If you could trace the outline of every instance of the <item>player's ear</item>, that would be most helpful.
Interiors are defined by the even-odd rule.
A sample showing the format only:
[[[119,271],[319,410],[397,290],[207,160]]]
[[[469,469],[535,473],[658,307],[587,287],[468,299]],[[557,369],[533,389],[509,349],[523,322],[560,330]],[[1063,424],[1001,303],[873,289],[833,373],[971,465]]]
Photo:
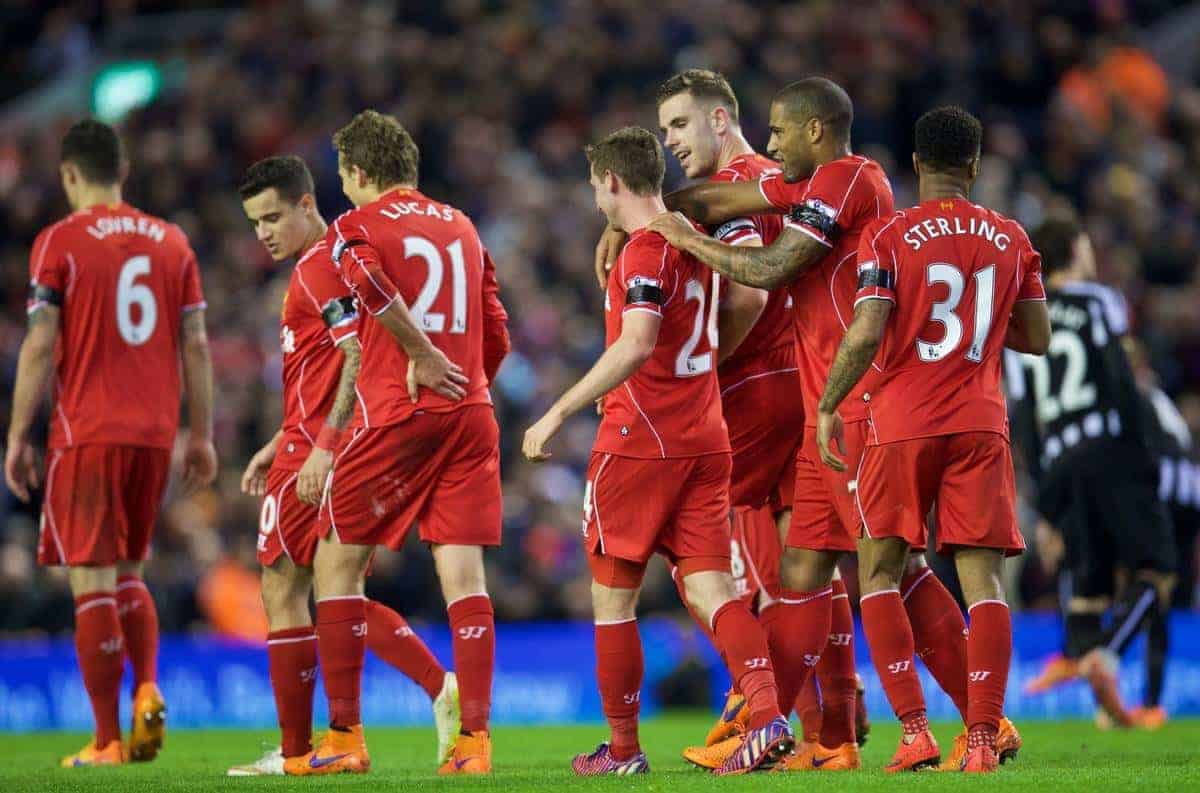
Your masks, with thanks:
[[[620,182],[616,174],[610,170],[605,172],[604,177],[605,184],[609,192],[616,195],[620,190]]]
[[[823,137],[824,133],[824,125],[820,118],[814,117],[809,120],[807,127],[810,143],[815,144],[819,143]]]
[[[311,193],[304,193],[297,203],[301,210],[307,213],[315,212],[316,208],[315,196]]]
[[[912,152],[912,163],[913,169],[915,174],[920,175],[920,162],[916,153],[917,152]]]
[[[715,106],[709,115],[709,123],[714,132],[718,134],[722,134],[728,129],[729,123],[729,117],[728,112],[724,107]]]
[[[979,176],[981,161],[981,156],[977,153],[974,158],[969,162],[967,170],[969,179],[973,182]]]

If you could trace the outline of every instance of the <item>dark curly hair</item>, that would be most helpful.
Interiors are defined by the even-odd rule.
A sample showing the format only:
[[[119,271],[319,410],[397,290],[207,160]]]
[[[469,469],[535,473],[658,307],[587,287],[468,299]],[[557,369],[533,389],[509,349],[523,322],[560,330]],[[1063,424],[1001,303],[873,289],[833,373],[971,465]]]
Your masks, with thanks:
[[[257,161],[247,170],[239,187],[239,195],[245,200],[274,187],[281,198],[294,205],[306,194],[315,194],[313,178],[304,160],[294,155],[281,155],[270,157]]]
[[[956,106],[943,106],[928,111],[919,118],[915,126],[915,152],[920,162],[936,170],[954,170],[967,168],[980,153],[982,138],[982,126],[979,120],[963,108]]]
[[[119,138],[112,127],[95,119],[86,119],[73,125],[64,136],[61,146],[61,162],[74,164],[88,182],[100,185],[112,185],[121,181],[124,152]]]

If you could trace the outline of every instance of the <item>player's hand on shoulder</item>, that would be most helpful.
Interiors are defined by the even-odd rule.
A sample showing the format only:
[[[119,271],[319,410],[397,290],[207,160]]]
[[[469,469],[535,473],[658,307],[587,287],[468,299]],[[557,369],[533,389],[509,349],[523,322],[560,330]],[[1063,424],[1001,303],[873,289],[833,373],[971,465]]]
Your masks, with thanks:
[[[193,492],[199,488],[208,486],[215,480],[218,462],[216,451],[211,439],[192,434],[188,440],[184,453],[183,466],[183,483],[186,492]]]
[[[272,443],[268,443],[251,458],[241,478],[241,489],[244,494],[260,497],[266,495],[266,486],[267,476],[276,454],[276,446]]]
[[[698,233],[688,218],[680,212],[665,212],[655,217],[648,225],[648,229],[657,233],[664,237],[671,245],[676,246],[689,236]]]
[[[5,478],[8,489],[23,502],[30,501],[30,490],[38,487],[40,483],[36,451],[28,441],[11,439],[10,437],[5,457]]]
[[[314,447],[302,467],[298,475],[296,487],[298,497],[302,502],[311,506],[320,506],[323,490],[333,465],[333,453],[328,450]]]
[[[541,462],[549,459],[552,455],[544,448],[561,426],[562,422],[554,413],[547,413],[526,431],[523,441],[522,448],[523,455],[531,462]]]
[[[817,442],[822,462],[835,471],[842,472],[847,470],[846,462],[838,454],[845,454],[842,443],[843,435],[843,421],[836,411],[831,413],[819,412],[817,422]],[[836,445],[837,454],[834,450]]]
[[[595,248],[594,267],[599,286],[602,290],[607,288],[608,277],[628,238],[626,233],[609,225],[605,229]]]
[[[460,366],[454,363],[440,350],[432,346],[429,352],[410,358],[407,376],[407,383],[410,397],[415,405],[419,399],[419,389],[422,387],[430,389],[442,396],[453,401],[461,401],[466,395],[465,387],[470,383],[469,379]]]

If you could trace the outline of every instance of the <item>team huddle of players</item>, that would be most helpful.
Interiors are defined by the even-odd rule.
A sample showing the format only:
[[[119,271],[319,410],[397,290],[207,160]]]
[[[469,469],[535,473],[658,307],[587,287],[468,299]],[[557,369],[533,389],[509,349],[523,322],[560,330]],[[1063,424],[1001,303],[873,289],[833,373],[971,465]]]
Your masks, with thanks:
[[[808,78],[784,87],[771,103],[768,159],[756,154],[740,131],[737,99],[723,76],[693,69],[664,82],[656,102],[666,146],[697,185],[663,196],[664,148],[648,129],[621,129],[586,148],[591,186],[609,225],[597,249],[597,274],[604,288],[606,351],[524,436],[523,454],[532,461],[548,459],[554,435],[572,414],[597,405],[602,415],[583,496],[583,546],[592,575],[598,686],[612,738],[571,763],[579,775],[647,773],[637,731],[643,660],[636,619],[638,592],[651,555],[667,558],[686,605],[720,651],[735,686],[705,746],[685,750],[687,760],[720,774],[859,769],[852,616],[837,561],[857,552],[863,622],[873,661],[904,733],[887,771],[942,768],[987,773],[1020,749],[1020,737],[1002,713],[1013,639],[1000,574],[1003,557],[1021,552],[1001,369],[1002,351],[1044,354],[1051,338],[1039,255],[1018,223],[968,200],[979,167],[982,127],[960,107],[936,107],[916,122],[914,154],[921,203],[895,212],[890,185],[878,162],[851,153],[851,99],[829,79]],[[343,190],[355,208],[325,225],[307,167],[297,157],[273,157],[251,166],[239,188],[245,212],[275,261],[296,259],[281,315],[284,417],[280,431],[248,462],[241,489],[263,498],[258,544],[269,624],[268,652],[282,747],[232,774],[367,772],[370,762],[359,707],[365,649],[400,668],[429,694],[437,721],[439,774],[487,774],[493,769],[489,719],[496,631],[484,575],[483,550],[501,543],[499,435],[488,389],[510,347],[495,267],[470,218],[418,191],[418,148],[394,117],[364,110],[333,136]],[[96,738],[63,764],[92,765],[152,759],[163,744],[166,708],[156,680],[157,620],[139,573],[166,478],[183,372],[188,420],[184,480],[198,486],[213,480],[211,373],[197,263],[180,229],[121,202],[121,147],[111,128],[88,120],[73,127],[64,141],[61,171],[73,214],[41,233],[31,255],[30,328],[21,353],[5,472],[11,488],[24,499],[42,481],[28,439],[40,395],[53,374],[55,390],[39,558],[70,567],[80,667],[96,718]],[[400,547],[414,523],[431,550],[451,623],[455,672],[447,672],[395,611],[362,595],[375,546]],[[926,719],[917,656],[956,704],[966,727],[945,760]],[[954,556],[970,623],[924,559],[930,513],[936,518],[938,550]],[[134,730],[123,742],[116,709],[125,654],[135,674]],[[329,701],[330,728],[314,747],[310,727],[317,666]],[[820,723],[796,741],[787,715],[811,709],[820,688]]]

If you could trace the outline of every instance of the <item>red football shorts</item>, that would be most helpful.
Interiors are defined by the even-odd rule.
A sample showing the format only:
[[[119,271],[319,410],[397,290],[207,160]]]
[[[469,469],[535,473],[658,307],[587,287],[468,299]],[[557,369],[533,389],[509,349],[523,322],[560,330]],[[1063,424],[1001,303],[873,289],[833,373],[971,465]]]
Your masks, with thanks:
[[[588,469],[584,501],[583,538],[594,578],[607,586],[630,588],[640,585],[640,575],[653,552],[661,553],[685,575],[704,570],[730,571],[729,478],[732,460],[727,452],[688,458],[646,459],[623,457],[606,453],[593,453]]]
[[[499,461],[499,431],[491,405],[472,405],[444,413],[417,412],[403,424],[356,430],[337,452],[326,497],[320,511],[319,536],[327,537],[332,529],[343,544],[384,545],[394,550],[400,549],[411,526],[417,522],[421,541],[432,544],[495,546],[501,544],[502,500]]]
[[[927,542],[926,516],[936,504],[938,552],[958,546],[982,547],[1003,550],[1009,556],[1021,553],[1025,546],[1018,527],[1015,511],[1015,478],[1008,439],[993,432],[971,432],[907,440],[868,447],[863,456],[858,478],[858,497],[862,515],[864,537],[901,537],[912,546],[923,548]]]
[[[776,513],[792,505],[796,455],[804,435],[804,414],[793,350],[790,346],[767,353],[752,371],[721,373],[721,400],[733,454],[731,482],[731,502],[734,506],[759,507],[769,503]]]
[[[865,444],[868,421],[845,422],[841,450],[848,467],[846,472],[838,473],[821,462],[814,426],[806,428],[804,440],[796,461],[796,480],[792,517],[785,546],[812,550],[851,552],[855,551],[861,520],[855,500],[855,477]]]
[[[284,554],[297,566],[308,567],[312,565],[318,538],[317,525],[319,508],[306,504],[299,499],[296,490],[298,472],[271,468],[267,478],[267,492],[262,505],[257,543],[258,561],[265,567],[270,567]]]
[[[733,510],[730,571],[733,578],[736,593],[753,612],[759,605],[766,605],[781,598],[780,572],[782,548],[774,515],[769,507],[754,509],[736,506]],[[682,601],[687,602],[678,568],[672,567],[671,574]]]
[[[140,562],[147,558],[151,538],[169,474],[170,452],[166,449],[130,446],[88,445],[50,450],[48,461],[38,549],[38,562],[43,565],[110,566],[120,561]]]

